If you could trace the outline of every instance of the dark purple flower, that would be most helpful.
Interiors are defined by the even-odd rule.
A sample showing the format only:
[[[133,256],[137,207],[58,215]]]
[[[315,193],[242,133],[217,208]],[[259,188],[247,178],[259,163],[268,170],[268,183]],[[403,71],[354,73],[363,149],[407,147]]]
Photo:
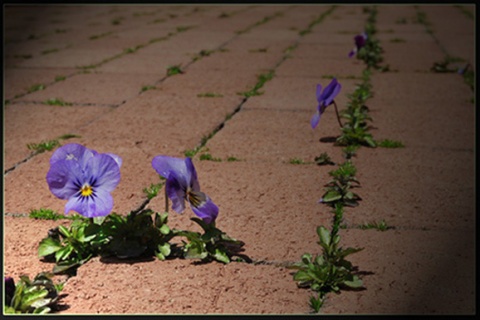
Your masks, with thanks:
[[[349,54],[349,58],[353,57],[361,48],[365,46],[367,38],[369,37],[367,35],[364,31],[363,33],[354,37],[355,46]]]
[[[314,128],[318,125],[321,116],[324,112],[327,106],[333,103],[334,98],[337,96],[341,89],[341,86],[335,78],[333,78],[329,85],[326,86],[322,93],[322,86],[319,84],[317,84],[316,96],[317,98],[318,104],[316,112],[311,120],[311,127]]]
[[[16,290],[14,279],[10,277],[4,277],[5,289],[5,304],[6,306],[10,306],[11,300],[13,299],[15,292],[15,288]]]
[[[86,217],[90,218],[109,215],[113,207],[113,199],[110,193],[113,191],[120,181],[120,168],[122,161],[119,156],[112,154],[100,154],[81,145],[72,143],[61,147],[54,152],[50,160],[50,169],[47,174],[46,178],[50,191],[57,197],[68,201],[65,207],[65,215],[72,210]]]
[[[183,159],[159,155],[153,158],[152,162],[152,166],[157,172],[160,175],[166,179],[166,192],[168,196],[172,201],[172,209],[178,213],[182,213],[185,209],[185,200],[189,203],[194,213],[208,224],[214,221],[218,214],[219,209],[205,193],[201,193],[196,171],[190,158]]]

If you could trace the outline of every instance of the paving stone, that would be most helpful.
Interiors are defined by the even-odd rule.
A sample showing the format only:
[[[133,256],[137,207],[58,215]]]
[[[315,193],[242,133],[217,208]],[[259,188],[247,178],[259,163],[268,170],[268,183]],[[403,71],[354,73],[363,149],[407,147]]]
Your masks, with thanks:
[[[136,97],[143,87],[154,83],[161,78],[161,76],[151,75],[113,74],[90,73],[86,74],[79,74],[60,82],[54,84],[48,87],[44,90],[35,92],[19,99],[21,101],[45,101],[52,98],[57,98],[70,103],[87,104],[112,105],[118,105],[131,98]]]
[[[448,231],[449,236],[445,236],[446,231],[431,231],[409,230],[380,232],[373,230],[347,230],[341,232],[342,244],[357,248],[361,247],[365,249],[348,257],[351,262],[359,267],[359,272],[365,272],[363,280],[366,291],[343,291],[337,295],[329,295],[322,309],[323,314],[402,314],[407,315],[430,314],[445,314],[470,315],[474,313],[474,282],[470,280],[475,271],[473,266],[474,250],[471,244],[474,238],[473,228]],[[434,283],[438,290],[431,291]]]
[[[5,121],[4,150],[5,160],[4,169],[8,169],[17,163],[28,157],[32,151],[27,148],[27,144],[34,143],[56,139],[60,136],[66,134],[76,134],[78,129],[83,126],[109,111],[108,107],[100,108],[87,106],[83,107],[59,106],[54,106],[34,104],[12,104],[6,106],[4,110]]]
[[[57,77],[67,77],[78,72],[77,70],[65,68],[51,69],[32,69],[10,68],[6,68],[4,71],[4,89],[5,99],[9,100],[14,98],[19,95],[27,94],[32,87],[41,84],[46,86],[56,81]]]

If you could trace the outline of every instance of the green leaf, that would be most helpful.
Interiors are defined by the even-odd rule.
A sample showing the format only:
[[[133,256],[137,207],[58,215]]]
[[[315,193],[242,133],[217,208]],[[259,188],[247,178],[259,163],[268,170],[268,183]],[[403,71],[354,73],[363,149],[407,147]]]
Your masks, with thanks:
[[[171,247],[169,243],[166,243],[162,245],[158,245],[157,249],[162,255],[166,257],[170,255],[171,251]]]
[[[43,298],[48,295],[48,290],[44,289],[40,290],[29,293],[25,296],[23,297],[22,302],[20,306],[20,310],[25,311],[31,306],[31,304],[38,300]]]
[[[103,216],[101,217],[95,217],[93,218],[93,222],[98,225],[100,225],[105,221],[106,217],[107,216]]]
[[[222,262],[226,264],[230,263],[230,260],[226,253],[217,248],[216,250],[215,248],[215,252],[214,256],[216,260]]]
[[[62,225],[61,226],[60,224],[58,228],[60,233],[64,235],[64,236],[68,238],[69,237],[71,237],[71,233],[69,232],[67,228]]]
[[[64,247],[63,247],[56,252],[55,257],[56,261],[58,262],[62,260],[65,260],[73,251],[73,247],[69,245],[68,245]]]
[[[336,201],[342,198],[342,195],[336,191],[334,190],[330,190],[332,191],[328,191],[322,198],[322,202],[331,202]]]
[[[38,256],[41,257],[49,255],[56,252],[62,248],[60,241],[48,237],[41,240],[41,241],[39,245],[38,252]]]
[[[330,244],[331,238],[330,233],[325,227],[321,226],[317,228],[317,233],[319,236],[321,243],[327,246],[331,245]]]
[[[351,288],[358,288],[362,287],[363,283],[361,279],[358,278],[358,276],[353,276],[353,280],[349,281],[349,280],[344,281],[343,284]]]
[[[160,228],[161,229],[159,229],[162,234],[166,235],[170,233],[170,229],[168,225],[167,224],[163,224]]]
[[[312,279],[310,275],[305,271],[304,270],[300,270],[296,272],[293,277],[294,281],[298,281],[303,282],[311,281]]]

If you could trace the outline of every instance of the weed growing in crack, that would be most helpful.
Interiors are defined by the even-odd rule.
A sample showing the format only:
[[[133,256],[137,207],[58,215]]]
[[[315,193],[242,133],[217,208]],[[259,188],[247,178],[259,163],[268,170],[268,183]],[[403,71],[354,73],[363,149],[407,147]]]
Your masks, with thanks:
[[[52,220],[54,221],[63,219],[67,219],[72,220],[81,219],[82,217],[78,215],[74,215],[68,216],[60,214],[51,209],[43,208],[39,208],[41,209],[32,209],[29,214],[29,217],[35,219],[48,220]]]
[[[324,165],[335,165],[335,164],[331,159],[329,155],[325,152],[321,154],[319,154],[321,155],[314,158],[316,164],[321,166]]]
[[[43,90],[45,89],[45,85],[41,84],[36,84],[34,85],[33,85],[29,88],[27,90],[28,93],[30,93],[38,91]]]
[[[325,192],[319,202],[326,204],[330,206],[335,207],[338,203],[342,206],[356,207],[359,203],[357,202],[362,199],[355,193],[350,190],[361,185],[355,177],[356,169],[352,162],[348,160],[342,164],[335,170],[328,173],[333,179],[325,185]]]
[[[242,95],[247,98],[249,97],[256,96],[263,94],[263,92],[260,92],[259,89],[262,88],[265,83],[270,80],[274,77],[274,70],[272,70],[268,72],[267,73],[258,75],[258,81],[254,87],[250,90],[245,92],[239,92],[238,95]]]
[[[210,153],[207,152],[200,154],[199,159],[202,161],[210,161],[221,162],[222,160],[222,159],[217,157],[213,157]]]
[[[174,66],[169,66],[167,69],[167,76],[171,76],[184,73],[181,68],[180,65],[172,65]]]
[[[63,81],[67,78],[65,76],[61,75],[55,77],[55,82],[58,82]]]
[[[144,86],[141,88],[141,92],[145,92],[145,91],[157,89],[155,86]]]
[[[146,195],[147,199],[151,200],[152,199],[158,195],[158,193],[163,186],[164,186],[165,182],[164,183],[164,178],[160,177],[161,181],[161,182],[155,184],[153,183],[148,187],[143,189],[143,193]]]
[[[385,140],[378,141],[377,144],[379,147],[388,148],[403,148],[405,147],[403,143],[402,142],[388,139],[383,139]]]
[[[56,147],[60,145],[60,143],[57,138],[53,140],[43,141],[37,144],[38,143],[31,143],[27,144],[27,148],[32,151],[33,151],[37,154],[42,153],[46,151],[50,151],[54,149]]]
[[[289,160],[290,165],[291,164],[295,164],[297,165],[301,164],[305,164],[305,161],[303,159],[297,158],[293,158]]]
[[[365,223],[359,226],[359,228],[363,230],[374,229],[380,231],[386,231],[392,229],[394,229],[394,227],[388,226],[384,219],[379,222],[375,221],[373,222]]]
[[[63,290],[64,283],[59,283],[55,284],[52,280],[53,274],[42,272],[36,275],[32,281],[27,275],[22,275],[17,283],[10,277],[4,277],[5,290],[4,307],[4,314],[46,314],[58,309],[58,302],[60,298],[59,292]]]
[[[54,106],[71,106],[72,104],[73,103],[66,102],[61,99],[57,98],[51,98],[43,102],[44,104]]]
[[[114,33],[110,31],[111,32],[106,32],[101,34],[95,35],[90,36],[89,39],[90,40],[96,40],[110,35]]]
[[[205,93],[196,94],[198,95],[196,96],[201,98],[203,97],[212,98],[223,97],[223,95],[221,94],[209,92]]]
[[[363,285],[362,281],[355,273],[355,269],[351,263],[345,259],[348,255],[364,250],[361,248],[345,248],[339,247],[340,237],[338,233],[340,224],[343,216],[343,206],[337,203],[334,208],[334,220],[331,232],[323,226],[317,227],[318,243],[322,249],[322,254],[314,256],[309,253],[302,255],[301,260],[288,268],[297,270],[293,276],[299,287],[308,288],[317,293],[317,297],[313,296],[310,299],[310,305],[314,312],[318,312],[322,306],[327,293],[332,292],[338,292],[342,289],[360,289]]]

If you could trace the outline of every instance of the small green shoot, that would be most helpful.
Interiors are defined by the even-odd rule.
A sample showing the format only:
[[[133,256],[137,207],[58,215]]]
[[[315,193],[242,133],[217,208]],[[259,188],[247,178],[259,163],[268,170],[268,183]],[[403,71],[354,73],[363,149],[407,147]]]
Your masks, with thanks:
[[[30,280],[28,276],[24,275],[20,276],[20,280],[15,285],[15,290],[13,296],[4,306],[4,314],[46,314],[52,311],[56,311],[58,307],[57,303],[60,297],[59,293],[63,288],[63,284],[54,284],[52,280],[53,274],[42,272],[35,276],[33,280]]]
[[[364,230],[371,229],[375,229],[379,231],[386,231],[390,229],[394,229],[394,227],[388,226],[384,219],[383,221],[378,222],[374,221],[374,222],[365,223],[359,226],[360,229]]]
[[[145,91],[157,89],[156,86],[144,86],[141,88],[141,92],[145,92]]]
[[[318,156],[314,158],[316,164],[321,166],[324,165],[335,165],[335,164],[331,159],[329,155],[325,152]]]
[[[51,140],[47,141],[43,141],[38,144],[34,143],[31,143],[27,144],[27,148],[32,151],[33,151],[37,154],[42,153],[46,151],[50,151],[54,149],[55,147],[60,146],[60,144],[58,140]]]
[[[167,69],[167,76],[171,76],[184,73],[182,70],[180,65],[172,65],[174,66],[169,66]]]
[[[219,97],[223,97],[223,95],[221,94],[209,92],[205,93],[203,93],[197,94],[197,97],[205,97],[212,98]]]
[[[53,221],[65,219],[73,220],[80,219],[84,218],[76,214],[72,215],[68,215],[60,214],[52,210],[52,209],[41,208],[39,209],[32,209],[29,214],[29,217],[34,219],[47,220],[53,220]]]
[[[55,82],[63,81],[67,78],[65,76],[61,75],[55,77]]]
[[[43,90],[45,89],[45,85],[41,84],[34,84],[36,85],[33,85],[27,90],[29,94],[30,93],[37,91]]]
[[[299,158],[293,158],[289,160],[289,161],[290,164],[294,164],[298,165],[299,164],[305,164],[304,160]]]
[[[380,141],[376,143],[379,147],[388,148],[403,148],[405,147],[403,143],[399,141],[398,141],[386,139]]]
[[[71,106],[72,104],[73,103],[66,102],[59,98],[51,98],[45,101],[44,100],[44,104],[54,106]]]
[[[162,181],[158,183],[154,184],[153,182],[149,187],[143,189],[143,193],[146,195],[147,199],[151,200],[152,199],[158,195],[159,190],[163,187],[165,183],[163,178],[161,178]]]
[[[213,157],[210,153],[206,152],[208,153],[202,153],[199,158],[202,161],[206,161],[204,160],[210,161],[221,162],[222,160],[221,158]]]

